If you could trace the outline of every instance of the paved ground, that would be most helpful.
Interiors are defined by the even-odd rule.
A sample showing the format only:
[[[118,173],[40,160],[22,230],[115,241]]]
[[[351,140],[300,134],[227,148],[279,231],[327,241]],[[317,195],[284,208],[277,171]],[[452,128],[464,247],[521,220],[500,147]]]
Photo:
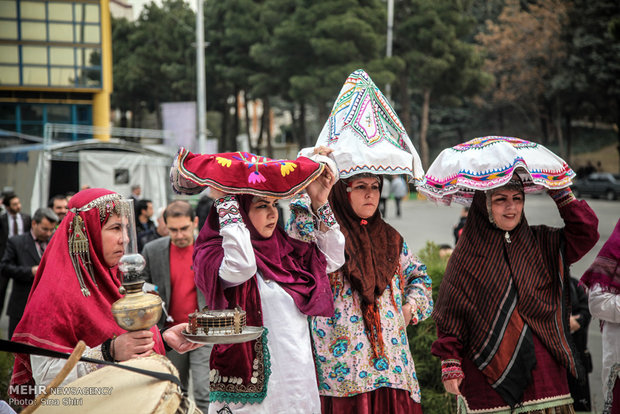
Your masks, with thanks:
[[[389,200],[387,208],[387,221],[399,231],[413,250],[418,251],[425,246],[427,241],[432,241],[437,244],[454,244],[453,227],[458,221],[462,206],[455,204],[449,207],[437,206],[429,201],[415,200],[408,200],[403,203],[403,213],[401,218],[396,218],[396,207],[393,200]],[[580,278],[592,262],[604,243],[609,237],[620,216],[620,201],[607,201],[586,199],[599,218],[599,227],[600,239],[596,246],[578,262],[571,266],[571,273],[573,277]],[[600,412],[603,404],[601,373],[601,336],[598,320],[593,319],[589,329],[589,347],[593,360],[593,371],[589,376],[594,412]],[[525,213],[529,224],[545,224],[551,226],[562,227],[563,223],[552,200],[546,195],[527,195]]]
[[[414,251],[418,251],[425,246],[427,241],[432,241],[437,244],[454,244],[452,229],[457,220],[462,206],[454,205],[449,207],[437,206],[430,202],[419,200],[408,200],[403,203],[403,213],[401,218],[396,217],[394,200],[388,200],[387,221],[402,233],[406,241]],[[583,259],[571,266],[571,272],[574,277],[579,278],[593,261],[603,244],[609,237],[620,215],[620,201],[613,202],[597,200],[587,200],[599,218],[599,231],[601,238],[595,247]],[[594,368],[590,378],[590,383],[594,412],[600,412],[602,405],[601,356],[601,338],[598,321],[593,319],[589,331],[589,346],[593,359]],[[531,195],[527,197],[525,209],[529,224],[542,224],[561,227],[563,223],[554,204],[547,195]],[[8,323],[8,317],[3,313],[0,319],[0,336],[6,339]]]

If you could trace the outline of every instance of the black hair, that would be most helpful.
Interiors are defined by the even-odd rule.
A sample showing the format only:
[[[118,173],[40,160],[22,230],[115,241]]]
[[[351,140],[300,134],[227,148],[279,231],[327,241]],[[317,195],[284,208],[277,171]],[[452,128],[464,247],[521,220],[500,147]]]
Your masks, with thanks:
[[[51,208],[55,207],[54,206],[54,202],[57,200],[61,200],[66,199],[66,196],[58,194],[49,199],[48,203],[48,207]]]
[[[8,193],[6,194],[5,194],[2,202],[4,203],[2,204],[8,208],[12,199],[17,198],[17,195],[14,193]]]
[[[196,216],[194,210],[188,202],[183,200],[175,200],[168,205],[165,210],[163,214],[164,222],[168,223],[167,222],[167,217],[189,217],[192,222]]]

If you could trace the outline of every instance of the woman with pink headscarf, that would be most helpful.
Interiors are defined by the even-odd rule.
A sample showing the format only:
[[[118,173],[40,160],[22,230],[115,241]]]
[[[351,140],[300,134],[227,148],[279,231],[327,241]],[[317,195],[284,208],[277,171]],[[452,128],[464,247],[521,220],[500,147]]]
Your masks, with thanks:
[[[616,413],[620,412],[620,346],[620,219],[614,230],[594,261],[581,279],[581,283],[589,289],[588,301],[591,314],[601,320],[603,361],[602,378],[606,413]]]

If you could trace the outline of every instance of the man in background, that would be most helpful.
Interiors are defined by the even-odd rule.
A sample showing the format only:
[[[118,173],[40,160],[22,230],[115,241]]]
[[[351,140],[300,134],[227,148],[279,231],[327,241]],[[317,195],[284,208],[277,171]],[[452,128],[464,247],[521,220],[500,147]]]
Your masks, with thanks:
[[[7,311],[9,318],[9,338],[11,338],[16,327],[22,317],[31,288],[42,256],[58,221],[58,217],[50,208],[39,208],[34,214],[31,223],[31,229],[26,233],[9,238],[6,249],[0,263],[0,268],[4,277],[8,279],[14,279]]]
[[[131,186],[131,191],[130,198],[134,200],[134,206],[136,206],[138,201],[142,198],[141,193],[141,188],[140,184],[136,184]]]
[[[139,200],[135,206],[136,224],[137,238],[138,246],[138,250],[141,251],[144,246],[141,242],[144,235],[156,230],[156,226],[151,219],[154,213],[153,206],[151,200],[143,199]]]
[[[165,211],[165,207],[163,207],[158,210],[157,219],[156,229],[144,232],[140,238],[138,242],[140,246],[145,246],[149,242],[157,239],[163,237],[168,236],[168,230],[163,217]]]
[[[56,195],[50,199],[48,203],[48,208],[52,209],[52,210],[58,217],[58,222],[59,224],[68,212],[68,201],[66,195]]]
[[[6,211],[0,217],[0,260],[5,252],[7,242],[9,238],[30,231],[31,219],[29,215],[21,213],[21,202],[15,193],[8,193],[4,195],[2,203]],[[4,306],[5,298],[8,285],[9,279],[3,276],[0,269],[0,314]]]
[[[177,200],[169,204],[164,212],[164,220],[170,235],[147,243],[142,252],[146,262],[144,272],[145,280],[157,286],[157,291],[164,302],[168,317],[164,313],[158,324],[159,328],[172,326],[188,321],[188,315],[198,309],[202,309],[206,303],[205,298],[195,285],[192,264],[192,259],[194,248],[194,233],[197,226],[198,220],[189,202]],[[181,381],[184,389],[188,388],[190,373],[193,381],[193,393],[196,404],[204,413],[208,412],[209,398],[209,359],[212,347],[207,345],[181,355],[172,349],[165,354],[178,369]]]

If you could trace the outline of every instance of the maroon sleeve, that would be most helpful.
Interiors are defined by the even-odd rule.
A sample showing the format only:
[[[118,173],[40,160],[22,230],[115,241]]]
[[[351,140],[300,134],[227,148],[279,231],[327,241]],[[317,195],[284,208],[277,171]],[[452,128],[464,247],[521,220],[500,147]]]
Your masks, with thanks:
[[[437,329],[437,334],[438,338],[433,343],[431,347],[431,352],[434,356],[438,357],[442,360],[451,359],[456,359],[461,361],[463,357],[462,354],[462,350],[463,346],[460,342],[456,337],[445,333]]]
[[[564,235],[566,244],[565,257],[565,261],[569,265],[578,261],[588,252],[594,247],[599,238],[598,227],[598,218],[586,201],[580,200],[575,200],[559,208],[559,212],[565,224],[564,231]]]

